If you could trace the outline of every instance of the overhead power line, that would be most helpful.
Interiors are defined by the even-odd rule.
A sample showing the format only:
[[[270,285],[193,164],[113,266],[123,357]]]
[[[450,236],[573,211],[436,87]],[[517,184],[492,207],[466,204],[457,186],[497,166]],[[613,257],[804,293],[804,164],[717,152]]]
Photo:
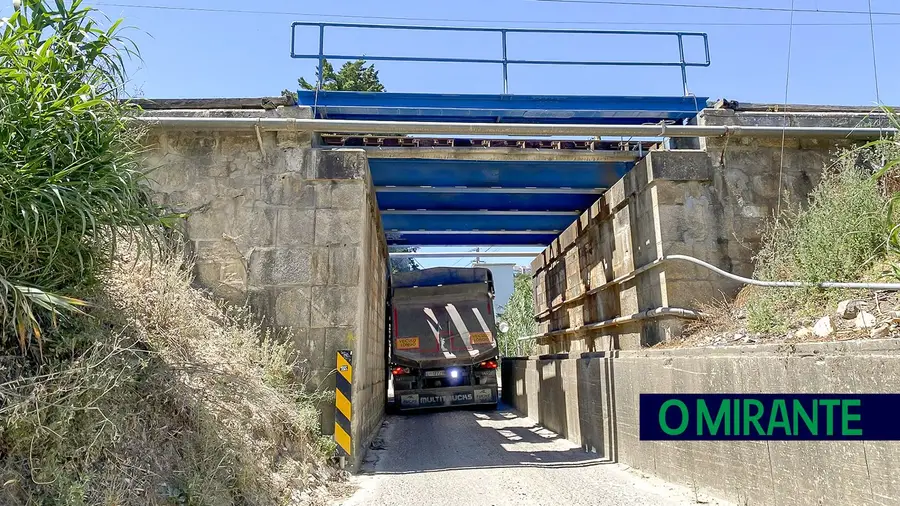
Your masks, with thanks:
[[[874,74],[874,80],[876,96],[876,102],[881,104],[881,101],[878,78],[878,70],[876,54],[876,47],[872,4],[871,0],[868,1],[869,15],[870,31],[872,54],[872,58]]]
[[[98,6],[140,9],[193,12],[200,13],[215,13],[253,15],[271,15],[322,18],[369,20],[430,22],[451,23],[486,23],[485,20],[472,19],[404,17],[386,16],[350,15],[314,13],[291,11],[253,10],[210,8],[175,6],[114,3],[100,2]],[[559,25],[602,26],[790,26],[785,22],[662,22],[616,21],[593,22],[587,21],[537,21],[515,20],[491,20],[490,23],[510,25],[519,24]],[[793,26],[870,26],[869,22],[810,22],[808,23],[794,23]],[[874,25],[900,25],[900,22],[881,22]]]
[[[529,0],[534,2],[586,4],[643,7],[682,8],[689,9],[703,9],[772,12],[787,13],[834,14],[851,15],[869,15],[868,11],[824,9],[797,9],[774,7],[741,6],[706,4],[691,4],[667,2],[632,1],[618,0]],[[900,16],[900,12],[872,12],[871,15]]]

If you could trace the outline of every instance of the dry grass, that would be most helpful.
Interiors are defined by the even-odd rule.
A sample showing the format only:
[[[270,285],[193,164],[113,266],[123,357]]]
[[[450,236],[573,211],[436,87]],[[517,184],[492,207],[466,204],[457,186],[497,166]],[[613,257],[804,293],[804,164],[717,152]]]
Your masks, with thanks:
[[[698,309],[702,316],[696,320],[691,320],[686,324],[685,329],[686,333],[691,334],[697,334],[720,333],[734,328],[740,324],[739,314],[739,310],[736,304],[728,300],[728,298],[722,293],[721,299],[717,299],[711,302],[698,304]]]
[[[304,395],[300,387],[304,373],[289,346],[264,334],[245,310],[225,307],[190,286],[189,272],[172,259],[151,263],[128,254],[119,258],[106,278],[91,319],[52,336],[55,353],[38,370],[19,357],[5,357],[0,367],[0,486],[0,504],[159,504],[218,505],[237,504],[270,505],[323,503],[343,486],[340,474],[325,463],[332,444],[319,436],[315,399]]]

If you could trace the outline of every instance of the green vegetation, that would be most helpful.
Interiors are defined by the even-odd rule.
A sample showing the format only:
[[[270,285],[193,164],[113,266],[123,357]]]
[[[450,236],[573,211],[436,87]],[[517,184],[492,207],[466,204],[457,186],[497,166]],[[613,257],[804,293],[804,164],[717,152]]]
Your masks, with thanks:
[[[406,272],[416,271],[421,269],[421,266],[415,258],[409,257],[404,257],[400,258],[390,258],[390,265],[391,273]],[[391,246],[388,251],[401,253],[414,252],[419,249],[416,247],[411,247]]]
[[[157,222],[137,159],[141,134],[125,124],[135,108],[118,100],[124,81],[123,55],[135,54],[136,48],[119,35],[118,21],[104,31],[90,17],[91,10],[75,0],[67,7],[61,1],[54,4],[39,0],[26,0],[22,9],[14,13],[0,30],[0,228],[0,283],[4,290],[2,300],[3,319],[2,348],[42,346],[43,327],[56,321],[56,310],[72,310],[79,301],[67,296],[93,288],[98,274],[109,265],[121,234],[146,237],[147,227]]]
[[[373,65],[366,66],[366,61],[361,59],[344,63],[338,72],[334,71],[332,64],[325,59],[322,66],[322,89],[329,91],[357,91],[384,92],[385,88],[379,80],[378,72]],[[297,81],[301,88],[308,90],[316,90],[316,84],[308,82],[302,77]],[[318,70],[315,78],[318,82]]]
[[[519,338],[536,335],[536,326],[534,319],[533,293],[531,276],[527,274],[516,274],[514,280],[514,291],[508,303],[499,310],[498,321],[505,321],[509,326],[508,331],[500,334],[498,342],[502,356],[520,356],[529,355],[533,350],[534,340],[519,341]]]
[[[336,73],[332,64],[325,58],[322,67],[322,89],[328,91],[357,91],[384,92],[385,88],[379,79],[378,72],[373,65],[366,65],[366,61],[362,59],[345,62]],[[318,82],[319,74],[317,69],[315,80],[311,83],[302,77],[298,79],[298,85],[304,90],[315,90]],[[297,93],[291,90],[286,89],[282,91],[282,96],[290,98],[296,103]]]
[[[307,489],[310,499],[325,497],[343,486],[336,470],[323,464],[333,447],[329,438],[319,436],[316,401],[301,390],[309,371],[293,351],[291,340],[275,339],[263,331],[244,309],[219,304],[191,286],[190,266],[182,266],[178,255],[151,263],[147,255],[138,256],[133,249],[120,247],[121,256],[100,279],[101,288],[93,299],[93,317],[65,330],[70,340],[84,344],[69,358],[47,359],[39,369],[18,358],[0,358],[0,475],[0,504],[131,505],[189,504],[228,505],[236,504],[279,505],[295,502]]]
[[[889,266],[888,274],[897,272],[897,237],[898,225],[892,202],[897,201],[897,194],[891,197],[890,171],[880,169],[893,166],[885,161],[900,158],[900,148],[895,140],[885,140],[843,153],[831,167],[827,168],[805,207],[789,206],[764,234],[764,244],[756,259],[757,266],[755,277],[761,279],[806,281],[811,282],[872,280],[883,276],[885,266]],[[753,289],[747,305],[748,329],[754,332],[777,333],[786,331],[791,322],[798,317],[821,316],[822,307],[832,304],[849,293],[833,290]]]
[[[328,439],[319,437],[317,404],[322,397],[302,390],[312,374],[293,350],[291,335],[277,340],[264,331],[245,309],[226,306],[191,287],[191,265],[183,265],[177,234],[163,227],[168,221],[152,203],[140,165],[141,133],[127,124],[137,108],[119,100],[125,78],[122,60],[138,50],[118,33],[119,21],[101,30],[80,2],[29,0],[0,27],[0,313],[0,504],[47,505],[247,504],[274,505],[325,500],[340,483],[338,472],[324,464],[334,447]]]
[[[900,261],[889,261],[900,258],[900,217],[898,217],[898,206],[900,206],[900,171],[896,170],[900,163],[900,136],[888,139],[881,139],[864,146],[882,156],[874,161],[879,168],[872,177],[879,181],[884,192],[889,198],[882,215],[890,227],[885,246],[889,260],[885,269],[885,275],[896,281],[900,281]],[[893,109],[883,106],[883,110],[887,115],[894,129],[900,129],[900,118]]]

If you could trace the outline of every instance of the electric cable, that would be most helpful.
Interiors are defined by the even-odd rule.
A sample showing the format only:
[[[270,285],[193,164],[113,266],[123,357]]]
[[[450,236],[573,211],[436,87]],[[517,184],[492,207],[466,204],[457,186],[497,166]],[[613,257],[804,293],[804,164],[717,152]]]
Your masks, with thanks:
[[[255,15],[272,15],[323,18],[370,20],[458,23],[482,23],[556,25],[603,26],[732,26],[736,27],[773,26],[788,26],[788,23],[780,22],[652,22],[630,21],[609,21],[605,22],[575,21],[484,20],[472,19],[411,17],[330,14],[289,11],[252,10],[137,4],[129,4],[106,2],[97,2],[97,6],[204,13]],[[798,26],[819,26],[823,27],[838,26],[870,26],[869,22],[808,22],[794,24]],[[881,22],[874,25],[890,26],[900,25],[900,22]],[[900,13],[872,13],[879,15],[900,15]]]

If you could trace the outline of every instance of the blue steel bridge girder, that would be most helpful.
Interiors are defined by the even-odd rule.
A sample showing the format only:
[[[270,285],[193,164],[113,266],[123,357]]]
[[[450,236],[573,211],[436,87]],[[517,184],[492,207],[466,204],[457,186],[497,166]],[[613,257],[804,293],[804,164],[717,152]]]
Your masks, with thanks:
[[[369,158],[369,165],[388,243],[392,245],[545,245],[568,226],[610,186],[633,166],[634,161],[582,161],[512,160],[502,156],[495,160],[408,158]]]
[[[602,194],[603,189],[542,188],[428,187],[376,187],[376,194],[382,214],[382,222],[389,245],[439,246],[517,245],[528,246],[544,246],[550,242]]]
[[[438,94],[385,92],[381,93],[319,90],[298,90],[298,105],[312,107],[318,118],[357,120],[395,120],[480,123],[604,124],[654,124],[661,121],[680,123],[697,115],[707,104],[707,97],[654,97],[543,95]]]
[[[555,188],[563,186],[573,188],[607,188],[620,178],[633,166],[633,162],[572,161],[509,161],[501,158],[496,161],[369,158],[369,168],[376,186],[496,187]]]
[[[320,71],[324,60],[352,60],[498,64],[502,69],[503,94],[456,94],[328,91],[318,81],[316,90],[298,90],[298,106],[308,107],[316,119],[360,120],[481,124],[488,123],[532,123],[566,125],[609,125],[676,124],[691,121],[707,104],[707,98],[689,95],[686,68],[710,66],[708,38],[705,33],[644,31],[447,27],[298,22],[292,24],[291,57],[317,60]],[[461,140],[470,152],[451,151],[445,156],[419,156],[398,151],[372,149],[369,165],[389,245],[547,245],[643,156],[642,142],[636,150],[593,151],[612,139],[589,132],[593,139],[572,141],[590,143],[590,156],[574,155],[571,150],[553,149],[555,138],[525,140],[508,151],[494,151],[490,142],[484,152],[475,153],[486,143]],[[629,97],[625,96],[509,95],[508,70],[509,65],[533,65],[638,66],[681,69],[682,96]],[[462,55],[448,57],[337,54],[325,49],[326,30],[350,29],[497,33],[502,50],[502,58]],[[549,60],[509,57],[507,34],[569,34],[640,37],[677,48],[678,57],[647,60]],[[429,149],[412,140],[409,132],[432,133],[400,126],[388,142],[360,130],[356,145]],[[297,27],[318,28],[318,51],[296,50]],[[702,43],[703,51],[698,59],[685,54],[685,38],[692,44]],[[319,131],[326,145],[341,145],[347,141],[331,132]],[[479,131],[462,126],[458,136]],[[433,146],[455,146],[455,138]],[[632,139],[621,139],[623,145],[631,145]],[[507,136],[504,140],[523,140]]]

